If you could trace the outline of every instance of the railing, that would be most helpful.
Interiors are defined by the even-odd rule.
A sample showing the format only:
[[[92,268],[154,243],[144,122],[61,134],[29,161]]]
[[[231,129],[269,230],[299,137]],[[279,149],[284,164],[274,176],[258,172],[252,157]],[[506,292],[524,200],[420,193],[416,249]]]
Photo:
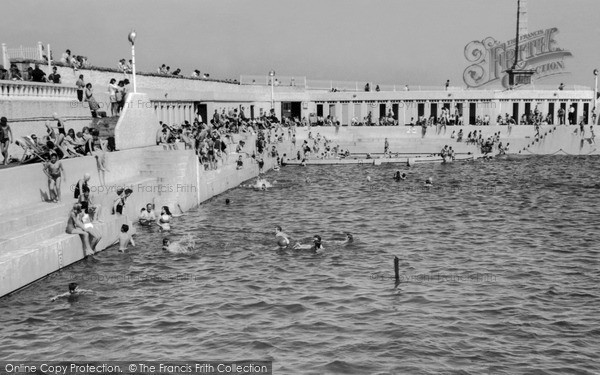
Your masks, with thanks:
[[[379,91],[385,92],[398,91],[463,91],[470,89],[463,86],[449,86],[447,89],[444,84],[435,86],[429,85],[383,84],[379,84],[371,82],[324,80],[318,80],[306,79],[306,77],[297,77],[285,76],[283,77],[275,76],[274,86],[295,86],[304,88],[308,90],[319,90],[349,92],[365,92],[366,85],[369,84],[369,92],[376,92],[379,85]],[[247,85],[253,85],[268,86],[271,84],[269,75],[261,76],[240,76],[240,84]],[[517,88],[517,90],[558,90],[558,85],[538,84],[533,84]],[[578,85],[563,85],[563,91],[586,90],[591,90],[590,87]],[[473,88],[473,90],[488,90],[492,91],[505,90],[501,87],[483,87],[481,88]]]
[[[428,86],[418,85],[414,86],[403,84],[379,84],[371,82],[345,81],[339,81],[311,80],[307,80],[307,89],[312,90],[322,90],[348,92],[364,92],[368,83],[369,87],[369,92],[376,92],[378,86],[380,91],[388,92],[391,91],[443,91],[447,89],[443,85],[435,86]],[[446,91],[461,91],[466,89],[463,87],[450,86]]]
[[[300,76],[274,76],[273,86],[295,87],[306,88],[307,82],[306,77]],[[240,75],[240,85],[248,85],[271,86],[271,77],[268,75],[263,76],[251,75]]]
[[[0,98],[15,97],[35,97],[58,98],[68,98],[73,100],[77,98],[76,87],[74,86],[68,86],[49,83],[42,83],[22,81],[12,81],[0,80]]]
[[[41,42],[38,42],[38,45],[35,47],[25,47],[21,46],[17,48],[7,48],[6,44],[2,42],[2,64],[7,69],[9,68],[11,59],[22,59],[43,60],[43,47]]]

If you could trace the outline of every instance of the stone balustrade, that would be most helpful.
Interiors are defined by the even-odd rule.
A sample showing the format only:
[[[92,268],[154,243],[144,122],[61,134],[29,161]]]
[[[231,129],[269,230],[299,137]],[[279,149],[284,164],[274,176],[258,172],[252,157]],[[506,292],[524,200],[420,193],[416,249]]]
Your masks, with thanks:
[[[12,97],[17,97],[20,99],[34,98],[39,99],[44,98],[59,99],[63,98],[72,100],[77,98],[76,86],[63,85],[50,83],[43,83],[24,81],[16,81],[0,80],[0,98],[5,99]]]

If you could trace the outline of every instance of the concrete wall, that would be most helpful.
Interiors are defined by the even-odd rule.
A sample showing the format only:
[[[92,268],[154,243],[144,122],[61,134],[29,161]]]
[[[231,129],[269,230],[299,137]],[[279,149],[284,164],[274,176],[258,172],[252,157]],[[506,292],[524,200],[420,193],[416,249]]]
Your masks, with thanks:
[[[61,116],[66,121],[65,126],[67,130],[73,128],[76,132],[81,130],[85,126],[89,126],[91,119],[90,111],[75,99],[73,101],[62,99],[54,99],[17,97],[19,98],[4,98],[0,99],[0,116],[8,117],[7,118],[13,134],[14,141],[24,136],[35,134],[39,137],[47,134],[45,124],[48,120],[52,126],[56,126],[56,122],[53,118],[53,114],[56,113]],[[21,157],[23,152],[22,148],[13,143],[9,148],[9,154],[17,158]]]
[[[116,149],[121,150],[140,147],[151,146],[156,144],[156,136],[159,129],[159,124],[151,102],[146,94],[136,93],[131,93],[127,95],[127,99],[122,112],[115,128]]]
[[[5,198],[2,209],[10,209],[27,206],[35,203],[44,201],[48,193],[47,176],[42,172],[43,166],[40,162],[35,164],[26,165],[0,170],[0,190]],[[126,151],[106,153],[106,166],[110,171],[106,173],[106,183],[111,189],[115,190],[115,185],[139,175],[139,170],[144,159],[143,155],[144,149],[135,149]],[[89,184],[94,189],[100,188],[100,176],[95,158],[91,156],[62,160],[63,167],[65,171],[66,181],[62,181],[62,198],[67,201],[73,197],[73,192],[72,188],[85,173],[90,173],[92,177]]]
[[[348,149],[352,153],[383,153],[385,138],[388,138],[391,153],[424,154],[438,153],[446,145],[451,146],[458,153],[479,153],[478,147],[464,143],[468,133],[481,130],[482,136],[486,138],[500,131],[500,141],[505,145],[510,142],[509,153],[516,154],[521,153],[528,154],[552,154],[561,150],[569,154],[579,155],[596,154],[600,153],[593,143],[585,142],[581,145],[581,136],[573,133],[580,126],[541,126],[540,131],[542,137],[536,142],[534,126],[528,125],[513,126],[509,135],[508,126],[447,126],[445,133],[442,128],[429,127],[424,138],[421,134],[421,127],[415,126],[413,132],[410,127],[404,126],[382,127],[341,127],[336,131],[336,127],[321,127],[297,128],[297,144],[301,144],[308,136],[308,132],[312,133],[313,138],[319,134],[333,140],[334,145],[338,144],[343,150]],[[458,142],[450,137],[453,132],[458,133],[461,128],[463,132],[463,142]],[[600,131],[600,126],[594,126],[595,135]],[[589,126],[586,126],[586,136],[590,137]]]

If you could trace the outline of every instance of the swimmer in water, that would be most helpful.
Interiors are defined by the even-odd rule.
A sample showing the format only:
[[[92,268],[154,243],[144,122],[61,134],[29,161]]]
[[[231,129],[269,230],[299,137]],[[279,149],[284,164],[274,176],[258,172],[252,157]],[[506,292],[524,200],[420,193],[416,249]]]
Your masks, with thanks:
[[[425,180],[424,186],[427,187],[432,187],[433,185],[432,179],[433,178],[429,177]]]
[[[396,171],[396,172],[393,178],[397,181],[405,180],[407,176],[406,173],[401,173],[400,171]]]
[[[310,250],[316,253],[324,250],[322,243],[322,241],[321,236],[317,235],[315,235],[313,239],[313,244],[303,244],[297,243],[294,245],[294,249],[297,250]]]
[[[343,245],[353,243],[353,235],[350,233],[346,233],[345,236],[346,236],[345,240],[337,243]]]
[[[68,285],[69,291],[62,294],[56,296],[51,299],[50,301],[54,302],[58,299],[63,298],[68,298],[77,297],[82,294],[85,294],[93,292],[92,290],[79,289],[78,284],[76,283],[71,283]]]
[[[195,239],[190,235],[184,237],[179,241],[171,242],[169,238],[163,238],[162,250],[175,254],[188,254],[193,252],[195,247]]]
[[[287,235],[283,232],[281,226],[276,226],[275,233],[276,240],[279,247],[283,248],[287,247],[290,243],[290,242]]]
[[[120,246],[118,251],[121,252],[125,252],[129,243],[133,246],[135,246],[135,243],[132,237],[128,232],[129,231],[129,227],[127,224],[123,224],[121,228],[121,232],[119,235],[119,244]]]

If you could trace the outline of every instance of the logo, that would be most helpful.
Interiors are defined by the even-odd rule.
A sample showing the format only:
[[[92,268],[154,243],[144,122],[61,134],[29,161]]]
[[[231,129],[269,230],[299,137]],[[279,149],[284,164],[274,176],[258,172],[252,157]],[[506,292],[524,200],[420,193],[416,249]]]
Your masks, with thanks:
[[[475,88],[500,83],[503,87],[508,88],[508,75],[505,70],[512,68],[515,60],[516,38],[503,43],[496,40],[491,36],[480,41],[473,41],[466,45],[464,51],[465,58],[472,64],[466,68],[463,74],[463,79],[468,88]],[[547,77],[567,73],[564,59],[572,56],[571,52],[558,47],[555,37],[558,33],[558,28],[551,28],[544,30],[539,30],[519,37],[517,69],[534,70],[533,80],[537,80]]]

